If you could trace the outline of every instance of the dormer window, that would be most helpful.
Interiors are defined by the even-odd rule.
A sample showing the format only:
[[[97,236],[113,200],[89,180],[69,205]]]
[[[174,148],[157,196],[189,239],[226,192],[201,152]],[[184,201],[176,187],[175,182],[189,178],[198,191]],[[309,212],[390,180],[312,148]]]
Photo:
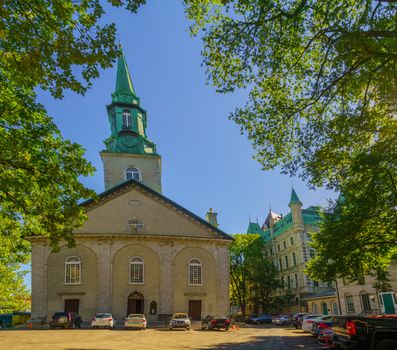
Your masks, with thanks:
[[[126,108],[123,112],[122,116],[123,128],[130,128],[132,125],[132,120],[130,111],[127,109]]]
[[[132,179],[137,181],[141,181],[141,178],[140,173],[138,169],[134,167],[128,167],[125,171],[125,179],[128,180],[132,180]]]

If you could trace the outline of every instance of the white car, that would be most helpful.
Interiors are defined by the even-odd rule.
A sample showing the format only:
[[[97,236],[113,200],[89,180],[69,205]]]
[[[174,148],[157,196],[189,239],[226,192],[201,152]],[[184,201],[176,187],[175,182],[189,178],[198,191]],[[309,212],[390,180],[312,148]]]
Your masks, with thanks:
[[[307,315],[303,318],[302,325],[302,330],[305,332],[311,333],[312,327],[317,318],[319,318],[323,316],[324,315],[314,314],[310,314],[312,315]]]
[[[94,317],[91,322],[91,327],[94,328],[108,328],[110,329],[115,328],[116,322],[115,318],[109,313],[97,313]]]
[[[124,324],[125,328],[138,328],[144,330],[146,329],[147,325],[147,321],[144,314],[129,314],[126,318]]]
[[[186,330],[190,330],[191,323],[190,320],[189,316],[185,313],[174,313],[170,321],[169,326],[169,330],[171,330],[175,328],[185,328]]]
[[[277,317],[275,317],[272,319],[272,323],[277,325],[286,326],[291,324],[290,317],[289,315],[281,315]]]

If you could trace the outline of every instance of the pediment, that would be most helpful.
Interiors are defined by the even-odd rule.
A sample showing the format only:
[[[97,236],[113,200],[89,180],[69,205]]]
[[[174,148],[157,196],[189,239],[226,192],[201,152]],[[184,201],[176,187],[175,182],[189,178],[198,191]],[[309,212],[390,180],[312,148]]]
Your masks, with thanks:
[[[98,201],[90,201],[83,204],[87,210],[86,212],[88,219],[81,228],[73,231],[77,234],[121,234],[159,236],[167,236],[231,240],[232,238],[223,232],[169,199],[145,186],[132,180],[100,195]]]

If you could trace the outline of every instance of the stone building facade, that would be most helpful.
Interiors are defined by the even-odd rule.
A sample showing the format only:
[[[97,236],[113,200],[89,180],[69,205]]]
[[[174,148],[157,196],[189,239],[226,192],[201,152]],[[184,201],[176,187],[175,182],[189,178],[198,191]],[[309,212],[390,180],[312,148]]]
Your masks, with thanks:
[[[56,311],[76,311],[87,321],[97,312],[110,312],[121,321],[128,313],[144,313],[149,321],[156,321],[175,312],[188,312],[193,319],[199,319],[209,313],[227,314],[229,310],[229,266],[228,247],[233,239],[217,228],[216,214],[211,211],[207,214],[208,221],[202,219],[161,194],[161,157],[157,154],[156,147],[146,136],[147,112],[140,107],[140,101],[135,93],[125,59],[122,55],[118,61],[116,89],[112,96],[112,103],[107,107],[111,132],[111,136],[105,141],[106,149],[101,152],[104,168],[106,191],[98,195],[97,199],[83,203],[88,219],[80,228],[73,231],[76,243],[72,249],[62,242],[60,252],[53,252],[45,238],[31,236],[32,256],[32,317],[50,316]]]
[[[284,216],[270,210],[265,221],[261,227],[258,223],[249,222],[247,233],[259,234],[264,237],[265,243],[263,250],[265,256],[274,263],[278,270],[280,281],[283,287],[276,292],[277,296],[285,299],[284,302],[283,310],[279,310],[287,313],[308,311],[307,298],[317,293],[328,292],[333,286],[331,282],[312,281],[304,272],[306,265],[310,258],[315,256],[315,252],[314,248],[310,247],[311,237],[311,233],[317,231],[320,218],[319,213],[320,208],[316,206],[310,206],[304,209],[302,203],[299,199],[294,189],[292,189],[289,205],[291,211]]]

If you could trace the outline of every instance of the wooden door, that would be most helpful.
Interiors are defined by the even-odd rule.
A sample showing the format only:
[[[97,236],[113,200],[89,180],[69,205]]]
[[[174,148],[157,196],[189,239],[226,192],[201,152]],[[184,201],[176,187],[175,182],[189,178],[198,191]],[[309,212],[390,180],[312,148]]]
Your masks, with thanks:
[[[192,320],[196,320],[200,321],[201,319],[201,313],[202,301],[200,300],[189,300],[189,309],[188,313]]]
[[[143,314],[144,312],[144,300],[142,299],[128,299],[127,312],[127,314],[135,314],[133,313]]]
[[[64,311],[67,312],[74,312],[78,314],[79,312],[79,299],[65,299],[65,306]]]

